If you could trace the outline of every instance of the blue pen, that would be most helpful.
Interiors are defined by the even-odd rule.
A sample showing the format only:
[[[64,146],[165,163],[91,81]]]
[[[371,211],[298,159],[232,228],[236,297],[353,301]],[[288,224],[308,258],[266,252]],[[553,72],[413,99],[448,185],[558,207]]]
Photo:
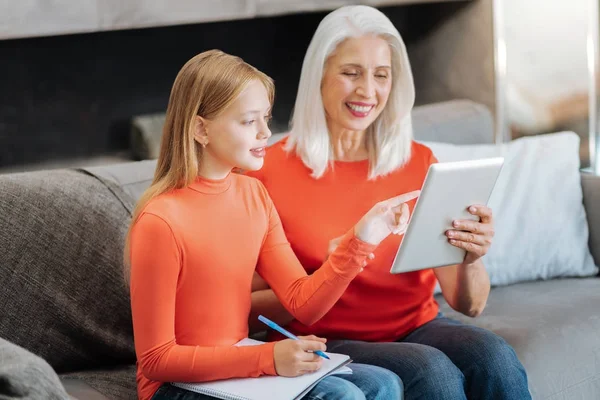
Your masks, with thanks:
[[[266,325],[284,335],[289,338],[293,340],[300,340],[296,336],[286,330],[274,322],[261,315],[259,315],[258,319],[262,322],[266,324]],[[325,353],[319,350],[315,351],[314,352],[314,353],[324,358],[329,359],[330,359]]]

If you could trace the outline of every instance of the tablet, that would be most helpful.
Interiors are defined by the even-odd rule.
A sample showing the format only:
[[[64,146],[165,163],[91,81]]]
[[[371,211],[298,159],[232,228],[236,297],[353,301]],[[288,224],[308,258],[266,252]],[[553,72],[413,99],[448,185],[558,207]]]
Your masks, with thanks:
[[[462,263],[467,252],[450,244],[445,232],[452,227],[452,221],[458,219],[479,220],[467,211],[468,207],[475,204],[487,205],[505,159],[500,157],[485,159],[431,164],[429,169],[408,226],[391,268],[393,274]]]

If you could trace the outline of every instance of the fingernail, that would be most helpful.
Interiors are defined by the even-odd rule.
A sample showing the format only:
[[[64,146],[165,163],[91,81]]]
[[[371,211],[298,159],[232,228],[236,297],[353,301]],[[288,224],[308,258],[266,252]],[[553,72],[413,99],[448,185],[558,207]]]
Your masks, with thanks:
[[[472,212],[476,212],[477,211],[476,207],[471,207],[470,210]]]
[[[453,221],[453,225],[454,227],[458,227],[459,226],[459,222],[457,221]]]
[[[452,244],[456,244],[456,240],[451,239],[450,242]]]

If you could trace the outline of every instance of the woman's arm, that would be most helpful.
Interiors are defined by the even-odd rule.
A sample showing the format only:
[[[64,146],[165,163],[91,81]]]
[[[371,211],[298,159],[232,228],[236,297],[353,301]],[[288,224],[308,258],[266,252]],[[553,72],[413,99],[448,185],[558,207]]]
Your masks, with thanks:
[[[478,260],[472,264],[467,265],[463,264],[437,268],[434,271],[442,289],[442,294],[449,305],[455,310],[463,314],[471,317],[475,317],[479,316],[485,307],[490,290],[490,282],[488,274],[481,260]]]
[[[492,210],[484,205],[476,205],[468,208],[470,213],[479,217],[480,221],[463,220],[455,221],[452,229],[446,232],[451,244],[467,251],[465,258],[462,264],[434,269],[444,297],[450,306],[457,311],[471,317],[475,317],[481,314],[486,305],[490,290],[490,283],[489,276],[481,259],[488,251],[494,235],[494,226]]]
[[[233,346],[190,346],[177,344],[175,336],[175,313],[176,291],[181,264],[181,258],[178,244],[169,225],[159,216],[145,213],[139,218],[131,233],[130,251],[131,261],[131,302],[136,355],[143,374],[149,379],[163,382],[176,381],[200,382],[237,377],[248,377],[266,374],[275,375],[274,354],[275,343],[256,346],[237,347]]]

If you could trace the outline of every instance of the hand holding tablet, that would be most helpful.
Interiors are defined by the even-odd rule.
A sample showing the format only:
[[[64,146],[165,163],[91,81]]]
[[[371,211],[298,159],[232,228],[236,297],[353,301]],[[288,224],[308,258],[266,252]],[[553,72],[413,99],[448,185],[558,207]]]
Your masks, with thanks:
[[[391,269],[391,273],[399,273],[462,263],[465,259],[465,255],[476,259],[486,248],[486,235],[493,235],[493,232],[478,232],[482,225],[475,225],[479,221],[486,222],[486,218],[491,219],[491,212],[487,205],[504,161],[503,157],[487,159],[433,164],[429,169],[420,195]],[[468,211],[472,205],[476,205],[475,211]],[[455,239],[455,245],[448,242]],[[454,221],[458,222],[458,226],[453,226]]]
[[[492,210],[488,207],[483,205],[473,205],[468,208],[468,212],[475,216],[479,217],[479,222],[467,220],[457,220],[453,221],[451,229],[445,231],[451,245],[464,249],[467,253],[463,262],[465,264],[472,264],[487,253],[494,235]]]

